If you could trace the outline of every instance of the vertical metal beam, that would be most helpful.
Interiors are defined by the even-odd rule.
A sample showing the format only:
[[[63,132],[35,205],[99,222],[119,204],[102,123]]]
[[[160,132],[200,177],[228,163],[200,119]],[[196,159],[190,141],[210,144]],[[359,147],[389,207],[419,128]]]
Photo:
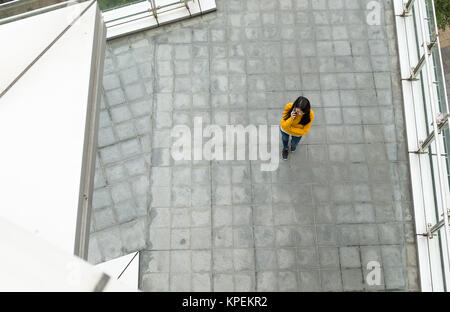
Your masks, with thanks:
[[[96,2],[93,2],[96,7],[96,17],[93,42],[91,70],[90,75],[88,100],[83,152],[82,171],[80,186],[80,190],[76,232],[75,241],[74,254],[83,259],[87,260],[88,256],[89,242],[90,225],[92,206],[92,201],[94,184],[98,131],[98,124],[100,109],[100,92],[103,75],[103,68],[106,45],[106,28],[103,22],[101,12]]]

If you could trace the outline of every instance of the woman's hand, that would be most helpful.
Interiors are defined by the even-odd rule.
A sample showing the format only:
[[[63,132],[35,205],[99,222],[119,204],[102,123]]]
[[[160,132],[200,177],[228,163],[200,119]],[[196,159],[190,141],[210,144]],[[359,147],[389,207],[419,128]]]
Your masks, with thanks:
[[[291,118],[294,120],[296,118],[296,114],[295,111],[292,111],[291,114]]]

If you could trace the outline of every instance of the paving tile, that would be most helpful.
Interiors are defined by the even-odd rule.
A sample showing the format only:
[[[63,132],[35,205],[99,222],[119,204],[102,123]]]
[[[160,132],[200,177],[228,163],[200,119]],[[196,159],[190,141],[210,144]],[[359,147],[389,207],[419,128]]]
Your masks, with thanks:
[[[275,232],[273,227],[261,226],[255,226],[254,230],[255,242],[255,247],[259,247],[263,248],[268,247],[274,247],[275,237]]]
[[[160,228],[162,229],[154,228],[150,228],[149,233],[149,248],[152,250],[165,250],[170,249],[170,230],[168,229]]]
[[[364,283],[363,274],[361,270],[362,269],[343,269],[342,271],[342,275],[343,285],[344,291],[363,291],[364,289]]]
[[[115,182],[122,180],[126,178],[126,174],[125,167],[121,164],[115,164],[117,165],[106,166],[105,169],[105,175],[107,180],[109,184],[113,184]]]
[[[233,244],[235,248],[250,248],[254,246],[254,241],[252,228],[248,226],[241,226],[237,227],[233,227],[233,240],[234,244]]]
[[[401,246],[395,245],[391,245],[393,246],[381,246],[381,251],[383,262],[383,267],[387,268],[388,267],[401,267],[406,264],[405,263],[404,252],[404,248]]]
[[[223,272],[232,271],[233,269],[233,254],[227,249],[213,249],[213,270],[216,272]]]
[[[96,236],[100,251],[105,261],[111,260],[116,258],[120,256],[121,252],[122,245],[122,241],[120,238],[120,232],[119,227],[115,226],[98,232]]]
[[[257,282],[256,287],[256,291],[258,292],[262,292],[277,291],[278,285],[277,284],[278,277],[276,272],[270,271],[263,271],[259,272],[256,272],[256,280]]]
[[[234,271],[237,272],[246,271],[250,271],[255,269],[254,262],[255,264],[254,254],[254,250],[252,249],[242,249],[238,248],[240,249],[234,249],[233,252],[233,261]]]
[[[211,290],[211,278],[210,274],[204,273],[194,273],[190,276],[192,276],[192,289],[190,289],[194,292],[210,292]]]
[[[255,273],[250,273],[244,272],[242,273],[238,273],[234,274],[235,291],[240,292],[248,292],[255,291]]]
[[[115,219],[113,211],[110,207],[106,207],[101,209],[97,209],[94,213],[93,218],[95,223],[95,227],[97,231],[102,230],[109,227],[114,226],[116,222]]]
[[[400,224],[396,223],[385,223],[387,224],[382,224],[378,225],[379,232],[380,238],[380,242],[384,244],[396,244],[402,242],[403,238],[403,232]]]
[[[169,273],[153,273],[149,274],[144,274],[142,278],[142,290],[150,292],[160,292],[165,291],[165,292],[169,291]]]
[[[296,256],[296,249],[294,248],[281,248],[277,250],[277,265],[279,269],[284,270],[295,270],[297,269]]]
[[[102,188],[96,190],[93,196],[93,208],[96,209],[109,206],[112,204],[112,199],[110,191],[110,188]]]
[[[211,248],[212,243],[211,242],[211,228],[209,227],[201,227],[199,228],[195,228],[191,229],[191,247],[195,249],[207,249]]]
[[[389,268],[388,266],[388,268],[384,268],[384,279],[386,287],[386,290],[404,290],[406,286],[406,282],[404,268],[402,267],[393,267]]]
[[[117,145],[112,145],[100,149],[99,154],[100,152],[100,158],[103,164],[107,164],[115,162],[121,160],[121,156],[119,148]]]
[[[320,291],[321,287],[320,276],[319,272],[320,271],[311,269],[312,270],[304,271],[299,271],[298,274],[299,291],[308,292],[315,292]]]
[[[360,254],[359,248],[355,247],[341,247],[339,250],[340,259],[341,267],[346,268],[356,268],[361,267]]]
[[[190,292],[191,290],[191,274],[182,274],[176,273],[170,275],[170,291],[177,292]]]
[[[146,244],[145,235],[145,222],[146,222],[145,218],[140,218],[133,221],[126,223],[120,225],[120,232],[123,243],[123,252],[127,253],[131,253],[137,250],[141,250],[145,248]]]
[[[120,89],[116,89],[106,92],[106,98],[109,105],[109,106],[113,106],[125,103],[125,97],[124,92]]]
[[[212,259],[211,252],[208,250],[202,251],[204,250],[194,250],[192,253],[192,271],[201,273],[202,272],[210,272],[212,267]]]
[[[214,274],[213,277],[213,288],[215,292],[229,292],[234,291],[234,286],[233,275],[231,274]]]
[[[113,210],[118,222],[121,224],[127,222],[134,220],[138,215],[136,205],[133,200],[129,199],[131,200],[126,200],[126,201],[115,204]]]
[[[278,277],[279,289],[280,292],[294,292],[298,291],[297,275],[295,271],[284,271],[278,273]]]

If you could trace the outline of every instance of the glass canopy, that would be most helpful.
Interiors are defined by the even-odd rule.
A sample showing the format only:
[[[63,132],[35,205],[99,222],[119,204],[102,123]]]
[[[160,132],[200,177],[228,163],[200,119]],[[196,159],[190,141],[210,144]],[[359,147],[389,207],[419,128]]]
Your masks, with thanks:
[[[109,10],[120,7],[136,3],[145,1],[147,0],[98,0],[98,4],[100,8],[102,11]]]
[[[14,1],[3,1],[3,3],[0,3],[0,25],[17,20],[36,15],[55,10],[69,6],[79,4],[88,0],[19,0],[21,1],[16,0]]]
[[[438,28],[436,22],[434,3],[430,0],[405,0],[395,2],[399,47],[402,72],[402,81],[404,94],[407,131],[415,214],[416,230],[418,241],[419,264],[421,275],[422,291],[450,291],[450,232],[449,223],[450,207],[449,203],[450,199],[449,179],[450,165],[448,158],[449,131],[448,126],[450,117],[443,70]]]

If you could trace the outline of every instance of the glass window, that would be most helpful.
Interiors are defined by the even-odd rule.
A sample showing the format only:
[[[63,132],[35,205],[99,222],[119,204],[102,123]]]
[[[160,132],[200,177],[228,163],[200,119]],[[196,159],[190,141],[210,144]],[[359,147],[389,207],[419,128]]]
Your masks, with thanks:
[[[114,9],[120,7],[129,5],[141,2],[143,2],[143,0],[98,0],[98,3],[101,10],[104,11]]]
[[[441,199],[439,179],[438,168],[437,164],[438,158],[435,151],[435,146],[434,142],[429,146],[428,150],[430,162],[431,172],[431,178],[433,194],[433,198],[434,202],[432,204],[431,202],[425,203],[426,207],[426,213],[427,223],[431,223],[433,225],[443,218],[439,215],[441,215],[441,203],[442,203]]]
[[[425,19],[426,23],[425,25],[427,26],[429,35],[429,41],[432,42],[437,35],[436,32],[436,21],[433,12],[433,5],[432,0],[425,0],[425,7],[427,18]]]
[[[450,186],[450,160],[448,156],[448,152],[450,149],[450,132],[448,127],[445,127],[443,131],[442,132],[444,144],[443,144],[446,162],[446,173],[448,178],[448,182]]]
[[[433,81],[433,85],[435,86],[436,90],[436,94],[438,102],[438,106],[437,108],[443,115],[447,114],[445,89],[445,85],[444,78],[442,74],[442,70],[441,57],[438,49],[438,45],[435,45],[432,50],[432,55],[431,59],[433,68],[434,76],[435,81]]]
[[[425,133],[420,133],[419,138],[423,140],[430,135],[433,131],[432,122],[433,122],[430,104],[429,101],[430,97],[429,96],[429,90],[427,86],[427,76],[423,69],[418,77],[420,85],[420,95],[416,95],[416,99],[422,98],[423,110],[417,110],[418,114],[418,120],[415,121],[418,123],[425,122]]]
[[[437,232],[437,236],[439,243],[439,256],[441,264],[442,279],[443,289],[445,291],[449,291],[450,273],[450,268],[448,258],[447,248],[445,236],[445,227],[441,227],[439,231]]]
[[[423,45],[423,40],[421,28],[421,22],[419,18],[418,7],[417,8],[418,5],[416,1],[413,6],[412,14],[414,22],[415,31],[416,39],[416,44],[417,52],[419,56],[419,58],[423,55],[423,51],[422,47]]]
[[[445,288],[444,271],[445,273],[444,266],[444,255],[441,246],[442,246],[441,241],[445,240],[444,235],[445,235],[442,230],[444,228],[440,228],[442,229],[433,234],[433,238],[428,240],[428,245],[430,257],[431,274],[433,289],[433,291],[445,291],[446,287]]]
[[[33,11],[40,10],[39,12],[51,11],[68,5],[67,0],[49,0],[45,1],[39,0],[21,0],[19,1],[9,1],[5,3],[0,3],[0,19],[5,19],[11,17],[23,14],[26,15],[21,18],[29,16],[29,14],[24,14],[25,13],[29,13]],[[78,2],[83,2],[88,0],[78,0]]]

